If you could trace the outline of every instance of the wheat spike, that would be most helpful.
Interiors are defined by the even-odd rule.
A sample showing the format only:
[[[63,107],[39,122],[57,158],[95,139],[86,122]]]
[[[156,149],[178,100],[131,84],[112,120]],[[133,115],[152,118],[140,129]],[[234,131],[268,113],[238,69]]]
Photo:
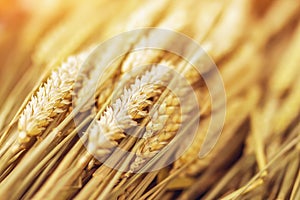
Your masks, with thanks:
[[[57,115],[66,111],[70,104],[72,96],[71,93],[78,71],[82,63],[87,56],[86,52],[76,56],[70,56],[57,70],[53,71],[47,81],[41,85],[35,95],[32,96],[29,102],[25,108],[19,119],[18,124],[19,135],[18,140],[20,144],[29,142],[31,138],[40,135],[42,132]]]
[[[180,81],[176,81],[178,86],[175,88],[171,88],[173,92],[167,91],[169,92],[166,97],[158,108],[154,113],[151,119],[147,125],[143,138],[138,144],[137,155],[134,161],[130,166],[130,170],[124,177],[128,176],[132,173],[141,168],[146,161],[154,156],[170,142],[174,138],[182,123],[188,119],[188,115],[194,107],[190,92],[188,85],[184,82]],[[186,107],[182,110],[180,106],[181,101],[185,101]]]
[[[146,126],[146,129],[144,135],[143,133],[143,138],[148,138],[152,136],[162,129],[166,123],[168,119],[169,116],[165,113],[167,113],[167,106],[166,102],[163,102],[159,107],[154,113],[149,122]]]
[[[136,154],[136,158],[130,166],[130,171],[124,176],[127,176],[132,173],[139,169],[147,160],[151,158],[155,155],[162,149],[172,140],[180,126],[181,122],[181,113],[175,113],[176,110],[180,110],[180,106],[178,98],[173,94],[169,94],[166,98],[158,110],[158,115],[155,113],[159,117],[155,117],[147,126],[146,130],[146,134],[144,135],[144,139],[140,140]],[[161,122],[157,119],[162,119],[162,122]],[[152,127],[156,127],[153,130]],[[157,131],[157,129],[161,129]]]
[[[112,106],[108,107],[104,114],[92,126],[88,133],[89,137],[87,147],[90,152],[97,156],[102,157],[107,155],[111,150],[114,146],[115,148],[119,141],[125,137],[125,130],[129,128],[133,127],[137,125],[137,120],[142,118],[146,116],[148,112],[144,109],[148,107],[154,102],[151,99],[162,92],[161,88],[163,85],[164,76],[167,76],[168,69],[157,65],[159,66],[153,66],[151,70],[146,72],[140,79],[137,78],[134,84],[131,85],[128,89],[124,89],[124,91],[120,98],[118,98]]]

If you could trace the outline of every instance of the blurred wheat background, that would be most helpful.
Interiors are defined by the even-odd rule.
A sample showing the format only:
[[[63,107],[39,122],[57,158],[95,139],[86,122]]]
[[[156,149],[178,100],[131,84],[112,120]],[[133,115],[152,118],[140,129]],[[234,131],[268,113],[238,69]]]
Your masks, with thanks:
[[[300,200],[300,78],[300,1],[294,0],[141,0],[71,0],[60,1],[56,0],[0,0],[0,7],[0,163],[0,199],[183,199],[281,199]],[[96,109],[91,111],[91,104],[85,98],[90,87],[95,86],[93,68],[88,68],[75,84],[78,72],[93,47],[122,32],[145,27],[157,27],[176,31],[185,34],[198,42],[217,65],[223,79],[227,98],[225,124],[216,146],[206,157],[199,159],[198,154],[210,122],[211,104],[208,91],[204,81],[188,64],[166,52],[145,51],[128,53],[113,64],[95,93]],[[176,161],[162,169],[146,173],[135,172],[171,155],[159,154],[173,139],[184,120],[191,120],[181,113],[178,97],[161,85],[173,79],[167,70],[162,72],[156,64],[165,64],[181,71],[195,90],[200,107],[201,119],[196,137],[189,149]],[[118,100],[112,100],[111,94],[124,75],[136,65],[156,63],[134,78],[127,80]],[[129,49],[147,42],[147,35],[136,35],[130,41],[109,47],[103,52],[103,58],[118,49]],[[105,159],[119,159],[129,170],[125,173],[102,164],[92,155]],[[117,145],[136,154],[134,158],[118,158],[112,150]],[[126,130],[133,129],[137,125],[145,126],[142,139],[127,136]],[[81,123],[76,125],[73,121],[74,114],[80,117]],[[163,46],[177,41],[170,39],[161,41]],[[182,87],[181,94],[189,100],[189,93]],[[84,137],[88,145],[84,145],[78,134]],[[123,122],[116,125],[116,119]],[[78,104],[80,109],[73,109]],[[189,112],[192,108],[184,108]],[[153,117],[148,119],[151,112]]]

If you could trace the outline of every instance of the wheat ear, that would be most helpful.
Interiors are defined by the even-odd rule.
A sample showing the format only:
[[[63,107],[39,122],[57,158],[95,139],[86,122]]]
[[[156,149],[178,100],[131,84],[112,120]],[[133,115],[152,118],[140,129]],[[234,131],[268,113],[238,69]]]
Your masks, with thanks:
[[[23,144],[29,142],[31,138],[40,135],[42,132],[57,115],[66,111],[70,105],[72,96],[71,93],[78,71],[80,67],[87,55],[85,52],[76,56],[70,56],[57,70],[53,71],[47,81],[41,85],[35,95],[32,96],[29,102],[22,113],[18,122],[18,128],[19,132],[18,139],[18,143]]]
[[[125,174],[125,177],[129,176],[131,173],[135,172],[140,169],[147,160],[152,158],[172,140],[180,126],[181,122],[181,113],[174,113],[178,110],[180,110],[180,106],[178,98],[173,94],[169,94],[166,98],[158,110],[154,115],[154,119],[146,126],[146,133],[143,139],[139,141],[138,146],[136,153],[136,157],[133,162],[130,166],[129,172]],[[162,122],[159,120],[162,119]],[[154,127],[154,129],[151,128]]]
[[[146,129],[142,140],[137,144],[136,157],[131,165],[128,173],[126,173],[124,177],[128,177],[131,173],[135,172],[141,168],[145,162],[153,157],[169,143],[175,136],[181,125],[183,121],[186,121],[191,110],[194,108],[192,99],[192,95],[189,87],[186,82],[178,80],[175,88],[171,87],[172,92],[166,89],[167,95],[152,116],[151,120],[149,122],[146,126]],[[186,107],[183,109],[180,108],[180,102],[184,100]]]
[[[136,79],[135,83],[131,85],[128,89],[124,89],[124,91],[120,98],[115,101],[111,106],[107,108],[103,115],[92,125],[90,131],[86,134],[88,134],[88,141],[87,148],[90,152],[98,157],[103,157],[108,155],[114,147],[119,144],[120,140],[125,137],[125,130],[137,125],[137,120],[139,120],[147,115],[147,110],[146,108],[153,104],[152,98],[156,96],[162,92],[161,86],[163,86],[162,80],[164,80],[168,69],[163,67],[158,66],[154,66],[151,70],[146,72],[140,79]]]

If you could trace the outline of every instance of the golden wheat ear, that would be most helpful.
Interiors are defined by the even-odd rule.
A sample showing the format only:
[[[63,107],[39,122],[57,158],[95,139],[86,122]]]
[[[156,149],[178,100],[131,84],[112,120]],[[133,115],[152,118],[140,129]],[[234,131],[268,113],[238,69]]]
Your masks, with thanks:
[[[32,96],[27,105],[22,113],[18,122],[18,130],[19,132],[18,141],[21,145],[29,142],[32,137],[36,137],[42,134],[42,133],[46,128],[58,115],[67,111],[71,103],[73,86],[80,68],[82,64],[88,55],[86,52],[82,54],[77,56],[72,56],[67,59],[57,70],[53,71],[47,81],[41,85],[36,93]]]
[[[43,83],[40,86],[32,96],[20,115],[18,122],[18,129],[16,132],[16,138],[11,138],[6,142],[11,143],[12,147],[1,156],[1,162],[0,167],[1,171],[6,170],[9,165],[15,161],[27,150],[33,145],[38,136],[42,136],[44,132],[53,121],[57,124],[58,116],[67,114],[67,112],[71,104],[73,87],[79,70],[82,64],[88,55],[88,52],[84,52],[75,56],[71,56],[56,69],[52,71],[48,79]]]
[[[145,109],[154,103],[151,99],[156,96],[162,93],[163,81],[167,75],[167,69],[164,67],[154,66],[141,77],[136,79],[135,83],[132,84],[128,89],[124,89],[121,97],[117,99],[111,106],[107,108],[105,112],[100,118],[100,119],[93,124],[90,130],[87,134],[89,138],[87,146],[88,150],[95,155],[99,157],[102,157],[106,155],[118,144],[120,143],[120,140],[126,137],[125,131],[128,129],[137,125],[137,121],[142,119],[146,117],[147,113]]]

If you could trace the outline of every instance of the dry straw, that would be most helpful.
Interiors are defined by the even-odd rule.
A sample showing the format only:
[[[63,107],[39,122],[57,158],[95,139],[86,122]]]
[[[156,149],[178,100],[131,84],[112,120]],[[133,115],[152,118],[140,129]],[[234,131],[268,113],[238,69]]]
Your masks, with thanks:
[[[85,2],[80,0],[71,2],[28,4],[25,9],[16,3],[0,5],[5,11],[3,35],[0,44],[9,49],[9,55],[4,51],[0,52],[2,70],[3,88],[1,92],[0,155],[0,197],[5,199],[116,199],[260,199],[300,199],[299,148],[299,73],[298,66],[300,1],[251,1],[227,0],[220,2],[213,1],[179,0],[114,2],[89,0]],[[210,121],[210,111],[209,94],[196,70],[178,57],[174,59],[168,52],[149,49],[124,55],[107,71],[101,85],[97,86],[97,64],[83,71],[82,77],[77,77],[80,66],[88,53],[70,56],[73,52],[79,52],[92,44],[97,44],[119,33],[141,27],[160,27],[182,32],[199,41],[219,67],[227,93],[227,111],[226,122],[219,141],[207,157],[198,160],[198,153]],[[176,81],[180,96],[166,87],[173,78],[169,71],[155,64],[144,68],[145,73],[139,72],[127,77],[126,72],[135,71],[141,65],[157,63],[163,64],[164,59],[172,61],[172,66],[167,66],[180,72],[196,90],[202,114],[199,129],[191,147],[175,163],[160,170],[143,173],[134,173],[150,169],[159,162],[176,156],[186,141],[175,141],[175,135],[185,121],[192,121],[198,116],[188,116],[190,108],[182,107],[180,95],[189,98],[189,93]],[[175,45],[182,47],[183,52],[200,63],[205,76],[209,77],[211,67],[202,56],[204,52],[197,52],[173,38],[156,37],[153,31],[133,35],[129,39],[110,46],[101,53],[101,59],[119,50],[129,51],[137,47],[148,46],[155,42],[165,48]],[[117,161],[121,169],[128,169],[129,173],[123,173],[97,162],[88,151],[101,160],[118,160],[117,146],[136,155],[121,158]],[[90,88],[95,88],[97,114],[88,112],[94,102],[89,101]],[[41,66],[45,66],[44,74],[50,75],[41,85],[33,78],[42,72]],[[87,143],[87,150],[76,134],[83,131]],[[26,14],[16,24],[11,12]],[[170,155],[163,150],[170,144],[177,147]],[[75,126],[72,122],[73,114],[84,120]],[[49,71],[67,57],[67,61],[50,73]],[[79,92],[75,94],[74,108],[71,101],[75,90]],[[7,72],[17,72],[21,72],[6,77]],[[18,80],[25,69],[24,78]],[[15,85],[14,89],[8,94],[10,87]],[[141,137],[131,137],[131,132]],[[188,134],[190,127],[183,127]],[[28,96],[22,105],[21,101]],[[104,61],[99,59],[96,64]],[[27,90],[33,91],[28,95]]]

